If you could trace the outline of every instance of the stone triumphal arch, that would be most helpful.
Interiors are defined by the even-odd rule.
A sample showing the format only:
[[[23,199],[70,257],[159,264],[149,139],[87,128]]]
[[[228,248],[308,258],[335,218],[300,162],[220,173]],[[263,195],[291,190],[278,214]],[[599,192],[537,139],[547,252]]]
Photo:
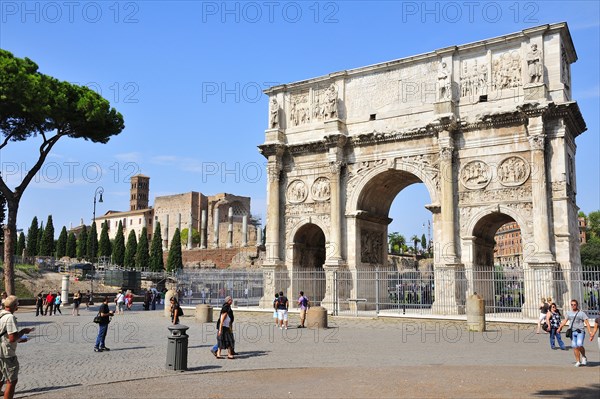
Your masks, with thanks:
[[[351,274],[387,264],[387,239],[390,205],[397,194],[410,184],[423,183],[429,194],[433,222],[435,298],[432,311],[439,314],[458,314],[464,311],[465,298],[474,291],[488,296],[486,284],[476,279],[477,274],[493,265],[494,233],[505,222],[514,221],[520,225],[524,249],[525,299],[523,315],[536,316],[539,297],[551,295],[561,301],[580,295],[572,281],[581,270],[578,234],[575,167],[576,137],[587,129],[576,102],[572,101],[570,65],[578,59],[566,23],[558,23],[465,45],[440,49],[429,53],[270,88],[269,124],[261,151],[268,161],[268,210],[266,231],[265,296],[260,304],[271,308],[273,293],[282,289],[292,296],[298,292],[293,283],[293,274],[304,268],[315,272],[315,299],[331,310],[335,301],[372,295],[351,283],[345,292],[336,291],[333,272],[340,271]],[[562,276],[560,286],[553,281],[557,272]]]

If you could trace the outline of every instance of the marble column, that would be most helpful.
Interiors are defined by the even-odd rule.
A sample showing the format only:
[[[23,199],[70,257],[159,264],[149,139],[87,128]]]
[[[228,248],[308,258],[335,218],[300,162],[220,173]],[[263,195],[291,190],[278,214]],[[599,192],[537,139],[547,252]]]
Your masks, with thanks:
[[[338,161],[330,163],[330,211],[331,227],[329,244],[331,248],[329,255],[328,264],[334,263],[339,265],[339,262],[342,258],[341,254],[342,236],[341,210],[340,189],[340,174],[342,163],[343,162]]]
[[[262,245],[262,241],[263,233],[262,226],[258,225],[256,225],[256,238],[257,236],[256,242],[256,246],[259,247]]]
[[[531,168],[534,172],[532,175],[532,192],[533,220],[535,221],[534,238],[536,246],[536,251],[533,257],[537,262],[554,262],[549,243],[550,232],[548,212],[548,196],[545,157],[545,135],[543,131],[543,122],[539,116],[535,118],[530,118],[528,129],[530,135],[528,137],[531,149]]]
[[[200,248],[202,249],[206,249],[207,247],[206,241],[207,225],[207,212],[206,210],[202,210],[201,215],[201,222],[200,243]]]
[[[190,211],[190,217],[188,227],[188,232],[187,249],[190,250],[192,249],[193,243],[193,215]]]
[[[243,215],[242,220],[242,247],[247,247],[247,234],[248,228],[247,230],[248,224],[248,220],[247,215]]]
[[[280,262],[280,216],[280,179],[281,163],[277,161],[275,162],[270,162],[268,166],[268,199],[267,220],[266,243],[266,259],[269,264],[277,263]]]
[[[215,206],[213,212],[213,234],[214,232],[213,239],[213,248],[218,248],[219,246],[219,208]]]
[[[232,248],[233,246],[233,209],[231,206],[228,210],[228,240],[226,246],[226,248]]]
[[[167,251],[169,247],[168,248],[169,240],[169,217],[168,213],[165,217],[165,222],[163,240],[163,250]]]

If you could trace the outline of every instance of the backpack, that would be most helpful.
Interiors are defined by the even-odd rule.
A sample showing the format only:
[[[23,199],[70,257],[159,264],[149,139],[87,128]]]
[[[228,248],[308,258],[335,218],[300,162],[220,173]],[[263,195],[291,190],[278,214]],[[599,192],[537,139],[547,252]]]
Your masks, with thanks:
[[[286,299],[288,299],[284,296],[280,296],[278,299],[278,308],[281,309],[285,309],[286,307]]]
[[[184,315],[183,309],[179,306],[178,309],[179,310],[178,315],[180,317]]]
[[[305,296],[302,297],[301,305],[306,308],[308,309],[309,305],[309,301],[307,297]]]

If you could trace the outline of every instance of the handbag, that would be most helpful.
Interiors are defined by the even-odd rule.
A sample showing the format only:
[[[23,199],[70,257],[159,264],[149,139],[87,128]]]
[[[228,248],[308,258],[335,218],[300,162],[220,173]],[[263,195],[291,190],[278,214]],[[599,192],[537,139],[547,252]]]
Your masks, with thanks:
[[[99,324],[102,320],[102,318],[100,314],[100,310],[97,315],[94,317],[93,322],[97,324]]]
[[[549,326],[544,320],[544,322],[541,327],[542,327],[542,330],[548,332],[549,330]]]
[[[570,328],[566,331],[565,336],[570,339],[572,338],[572,332],[573,334],[572,325],[573,324],[579,312],[579,310],[575,315],[571,323],[571,324]]]

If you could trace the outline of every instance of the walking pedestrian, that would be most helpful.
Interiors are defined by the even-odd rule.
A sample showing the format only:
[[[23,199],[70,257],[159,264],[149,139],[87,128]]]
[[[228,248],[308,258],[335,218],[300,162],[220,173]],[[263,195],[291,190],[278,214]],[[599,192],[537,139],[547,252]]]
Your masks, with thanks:
[[[309,307],[309,301],[307,297],[305,296],[303,291],[299,291],[300,298],[299,296],[298,302],[300,309],[300,325],[298,325],[298,328],[305,328],[305,325],[306,313]]]
[[[274,311],[273,313],[273,317],[275,321],[276,327],[280,326],[279,325],[277,308],[277,304],[279,296],[279,294],[277,293],[275,293],[275,297],[273,303],[273,307]]]
[[[562,340],[560,333],[556,333],[561,323],[561,315],[555,303],[551,303],[548,311],[547,316],[546,322],[548,326],[548,331],[550,334],[550,343],[551,349],[556,349],[555,344],[555,337],[561,350],[567,350]]]
[[[79,309],[81,301],[82,296],[80,291],[79,290],[74,294],[73,299],[73,306],[72,315],[80,316],[79,315]]]
[[[541,324],[544,320],[546,320],[547,313],[549,308],[549,304],[546,302],[546,298],[541,298],[539,307],[540,313],[538,320],[536,334],[540,334]]]
[[[62,313],[60,309],[60,306],[62,302],[61,294],[60,291],[57,291],[54,301],[54,314],[56,315],[57,310],[62,316]]]
[[[280,329],[288,329],[288,314],[289,304],[288,297],[284,296],[283,291],[279,291],[279,297],[277,303],[278,320]]]
[[[574,350],[574,355],[576,360],[575,367],[583,366],[587,365],[587,359],[585,355],[585,348],[583,347],[585,335],[584,328],[584,324],[591,336],[591,328],[586,313],[580,310],[578,301],[576,299],[572,299],[570,304],[571,306],[571,311],[567,312],[567,317],[560,325],[557,331],[559,333],[569,320],[570,322],[570,328],[572,331],[571,341],[572,341],[571,345]]]
[[[45,304],[44,315],[52,315],[54,311],[53,306],[54,308],[54,302],[55,298],[50,290],[49,292],[45,299]]]
[[[18,331],[17,319],[14,314],[18,307],[18,297],[11,295],[5,299],[3,304],[4,308],[0,313],[0,369],[2,376],[0,383],[0,389],[6,381],[6,387],[4,394],[4,399],[13,399],[16,385],[18,381],[19,363],[16,355],[17,343],[24,343],[28,341],[27,335],[35,329],[33,328],[25,328]]]
[[[124,309],[125,297],[122,292],[123,291],[119,290],[115,299],[116,309],[115,314],[122,314],[124,313]]]
[[[98,316],[100,316],[100,320],[98,324],[99,329],[94,348],[94,352],[110,351],[110,349],[105,345],[105,341],[110,321],[110,319],[114,314],[109,308],[108,304],[109,300],[108,296],[105,296],[103,302],[100,306],[98,313]]]
[[[228,359],[234,359],[233,349],[234,339],[232,329],[232,321],[229,314],[231,312],[232,314],[231,308],[232,300],[231,296],[225,297],[218,322],[218,338],[219,346],[216,355],[217,359],[221,359],[221,349],[228,349]]]
[[[35,306],[36,304],[36,317],[40,315],[44,315],[43,307],[44,301],[43,292],[39,292],[36,298]]]
[[[600,317],[598,317],[593,321],[595,322],[594,327],[591,334],[590,335],[590,341],[593,341],[594,335],[599,332],[598,331],[600,328]],[[599,349],[600,349],[600,333],[597,340]]]
[[[231,354],[235,356],[237,354],[235,351],[235,337],[233,334],[233,328],[234,316],[233,311],[230,305],[232,305],[226,301],[223,306],[222,311],[226,305],[225,311],[226,310],[230,320],[229,329],[231,330],[233,339],[231,343]],[[211,349],[211,353],[217,358],[217,352],[219,348],[219,335],[217,335],[217,342]],[[217,325],[217,329],[219,330],[220,320],[219,318]]]
[[[173,325],[179,324],[179,319],[183,314],[183,312],[176,297],[174,295],[170,300],[170,312],[171,320]]]

